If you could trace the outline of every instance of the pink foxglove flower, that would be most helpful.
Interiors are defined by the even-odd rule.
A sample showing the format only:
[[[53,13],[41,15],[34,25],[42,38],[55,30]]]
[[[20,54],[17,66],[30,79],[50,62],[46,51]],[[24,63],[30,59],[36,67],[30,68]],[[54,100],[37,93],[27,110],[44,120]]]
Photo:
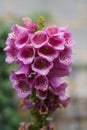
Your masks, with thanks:
[[[45,29],[48,35],[48,36],[52,36],[59,33],[59,28],[56,26],[50,26]]]
[[[38,73],[39,74],[43,75],[47,75],[52,67],[53,67],[53,63],[48,61],[47,59],[40,57],[36,57],[33,64],[32,65],[32,70]]]
[[[44,90],[37,89],[36,92],[36,96],[42,101],[46,99],[47,95],[47,90],[43,91]]]
[[[26,80],[24,81],[19,80],[17,84],[15,84],[14,89],[17,91],[19,99],[20,98],[25,98],[30,95],[31,95],[32,91],[31,88],[32,90],[30,83],[27,81]]]
[[[22,63],[26,65],[32,63],[33,60],[35,56],[35,49],[31,46],[27,45],[22,48],[20,50],[17,55],[18,60],[22,62]]]
[[[59,62],[66,65],[70,65],[72,62],[72,56],[71,58],[72,54],[72,49],[70,48],[66,48],[60,52],[59,57]]]
[[[75,45],[75,41],[73,39],[72,34],[69,30],[69,27],[67,26],[60,28],[60,32],[63,36],[65,40],[65,46],[71,48]]]
[[[23,47],[27,44],[30,43],[29,35],[27,31],[23,31],[25,32],[20,32],[17,37],[15,42],[15,46],[18,48],[22,48]]]
[[[23,80],[27,78],[30,73],[30,66],[26,65],[21,65],[23,66],[19,66],[21,67],[17,70],[19,71],[11,71],[10,77],[10,81],[14,84],[14,81],[21,80]]]
[[[37,75],[35,78],[34,85],[35,89],[39,90],[43,90],[43,91],[47,90],[48,86],[48,78],[45,76],[41,75]]]
[[[44,31],[36,31],[38,32],[34,32],[36,33],[32,36],[31,41],[33,45],[35,48],[39,48],[48,42],[48,38],[46,32]]]
[[[30,18],[26,17],[24,18],[23,19],[23,26],[17,25],[12,26],[12,30],[11,34],[10,32],[6,41],[6,48],[5,46],[4,50],[6,53],[6,61],[9,65],[10,64],[14,62],[20,67],[17,71],[11,71],[10,78],[10,80],[12,84],[12,88],[16,91],[19,98],[22,99],[19,106],[23,108],[32,109],[33,113],[33,117],[36,112],[35,118],[37,118],[36,123],[31,123],[30,127],[29,128],[27,123],[22,124],[20,128],[18,129],[28,129],[45,130],[52,130],[56,129],[51,125],[51,122],[47,121],[46,122],[46,117],[53,112],[58,108],[65,107],[69,104],[70,98],[66,93],[66,88],[68,87],[67,83],[62,80],[62,77],[66,76],[70,76],[69,75],[72,69],[71,67],[72,61],[73,47],[75,43],[73,39],[72,34],[67,26],[63,27],[58,27],[54,25],[46,27],[47,28],[44,27],[43,22],[44,21],[41,17],[38,24],[34,23]],[[42,122],[38,123],[38,121],[40,118]]]
[[[54,48],[58,50],[63,50],[64,48],[65,40],[63,36],[56,34],[58,35],[54,35],[50,37],[49,38],[49,44]]]
[[[40,49],[39,47],[38,55],[42,57],[47,59],[47,60],[51,62],[52,61],[56,58],[58,57],[59,52],[52,47],[48,45],[43,45]]]
[[[6,41],[6,45],[13,46],[15,43],[16,38],[16,34],[13,32],[11,33],[10,34],[9,32],[8,37]]]
[[[5,61],[9,64],[13,63],[16,59],[17,50],[19,50],[13,45],[15,44],[11,45],[7,45],[4,49],[5,52],[6,50],[6,57]]]
[[[15,25],[13,25],[12,28],[12,33],[13,31],[16,35],[17,37],[19,33],[20,34],[22,32],[27,32],[28,30],[28,29],[17,24]]]
[[[37,24],[34,23],[31,18],[27,17],[25,17],[24,19],[23,17],[23,22],[25,27],[28,28],[28,32],[31,33],[33,33],[37,28]]]

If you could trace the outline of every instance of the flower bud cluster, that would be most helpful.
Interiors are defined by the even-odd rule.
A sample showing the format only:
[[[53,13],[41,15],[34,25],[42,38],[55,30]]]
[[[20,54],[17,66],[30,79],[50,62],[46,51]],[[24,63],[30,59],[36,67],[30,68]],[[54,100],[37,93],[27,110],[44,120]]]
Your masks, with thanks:
[[[70,99],[68,95],[67,95],[65,91],[67,87],[67,83],[62,80],[62,77],[67,76],[69,75],[71,71],[72,57],[72,49],[75,43],[72,37],[72,35],[67,26],[63,27],[51,26],[46,27],[41,30],[38,30],[38,24],[34,23],[31,19],[26,17],[27,18],[23,18],[23,26],[16,25],[12,26],[12,30],[11,34],[10,32],[6,41],[6,48],[5,46],[4,50],[6,53],[6,62],[9,64],[15,62],[19,67],[17,71],[12,71],[10,75],[10,80],[12,83],[12,87],[16,90],[18,97],[22,99],[21,107],[30,108],[30,109],[34,106],[35,106],[40,114],[46,114],[51,111],[53,111],[57,108],[62,106],[66,107],[68,104]],[[34,102],[33,102],[31,96],[32,98],[33,90],[38,101]]]

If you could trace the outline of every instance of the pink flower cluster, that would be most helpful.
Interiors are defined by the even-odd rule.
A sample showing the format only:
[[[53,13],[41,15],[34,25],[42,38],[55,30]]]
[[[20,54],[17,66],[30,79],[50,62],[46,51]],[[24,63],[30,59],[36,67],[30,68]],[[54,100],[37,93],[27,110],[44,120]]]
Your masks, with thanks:
[[[6,53],[6,62],[9,64],[15,62],[19,67],[18,71],[12,71],[10,75],[10,81],[12,82],[12,86],[16,91],[18,95],[18,97],[23,99],[23,107],[31,108],[34,105],[36,105],[37,110],[41,113],[43,114],[43,107],[45,108],[46,112],[53,111],[58,107],[62,106],[66,107],[68,104],[70,99],[68,95],[67,95],[65,91],[67,87],[67,83],[62,80],[61,78],[69,75],[71,71],[72,57],[72,49],[75,43],[72,37],[72,35],[68,27],[60,27],[60,28],[56,26],[49,26],[41,30],[38,30],[38,25],[33,22],[30,18],[23,18],[23,27],[18,25],[17,24],[12,27],[12,31],[8,36],[4,50]],[[33,92],[34,89],[37,99],[38,99],[36,103],[32,101],[31,96]]]

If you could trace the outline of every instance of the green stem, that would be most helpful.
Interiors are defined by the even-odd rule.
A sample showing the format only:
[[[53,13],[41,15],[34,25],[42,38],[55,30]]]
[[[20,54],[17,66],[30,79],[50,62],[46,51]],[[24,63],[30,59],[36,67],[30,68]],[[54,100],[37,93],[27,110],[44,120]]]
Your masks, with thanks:
[[[38,20],[38,26],[37,30],[43,30],[44,28],[44,17],[40,16]]]
[[[33,124],[31,130],[38,130],[46,124],[47,120],[46,119],[48,115],[49,114],[45,115],[40,115],[40,113],[38,113],[35,106],[33,106],[33,108],[31,110],[31,114],[33,118]],[[31,98],[33,103],[36,103],[38,100],[37,96],[36,98],[36,93],[34,89],[31,96]]]
[[[38,130],[45,125],[47,121],[46,122],[47,115],[40,115],[35,109],[34,107],[31,111],[31,113],[33,117],[33,124],[31,130]]]

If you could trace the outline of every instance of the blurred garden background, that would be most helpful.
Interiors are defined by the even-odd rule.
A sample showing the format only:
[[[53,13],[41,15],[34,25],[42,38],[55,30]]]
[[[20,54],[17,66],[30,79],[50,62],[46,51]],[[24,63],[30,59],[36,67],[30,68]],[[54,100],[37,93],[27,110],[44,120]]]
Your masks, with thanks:
[[[31,118],[30,117],[29,111],[26,111],[19,108],[18,103],[19,103],[18,98],[17,98],[15,93],[11,87],[11,84],[9,80],[9,76],[10,70],[14,69],[16,65],[7,65],[5,62],[5,53],[2,51],[5,46],[6,37],[11,30],[12,25],[17,23],[21,24],[21,21],[22,17],[28,16],[32,18],[33,20],[37,21],[38,17],[40,16],[44,16],[45,18],[45,24],[48,25],[53,25],[62,26],[69,25],[70,29],[71,30],[73,34],[73,38],[74,38],[76,42],[76,46],[74,48],[73,62],[74,61],[72,68],[72,72],[70,76],[64,79],[68,82],[69,86],[67,91],[71,97],[71,101],[67,109],[60,109],[56,111],[53,116],[53,120],[56,125],[56,130],[87,130],[87,0],[34,0],[0,0],[0,130],[17,130],[20,122],[23,121],[27,121]]]

